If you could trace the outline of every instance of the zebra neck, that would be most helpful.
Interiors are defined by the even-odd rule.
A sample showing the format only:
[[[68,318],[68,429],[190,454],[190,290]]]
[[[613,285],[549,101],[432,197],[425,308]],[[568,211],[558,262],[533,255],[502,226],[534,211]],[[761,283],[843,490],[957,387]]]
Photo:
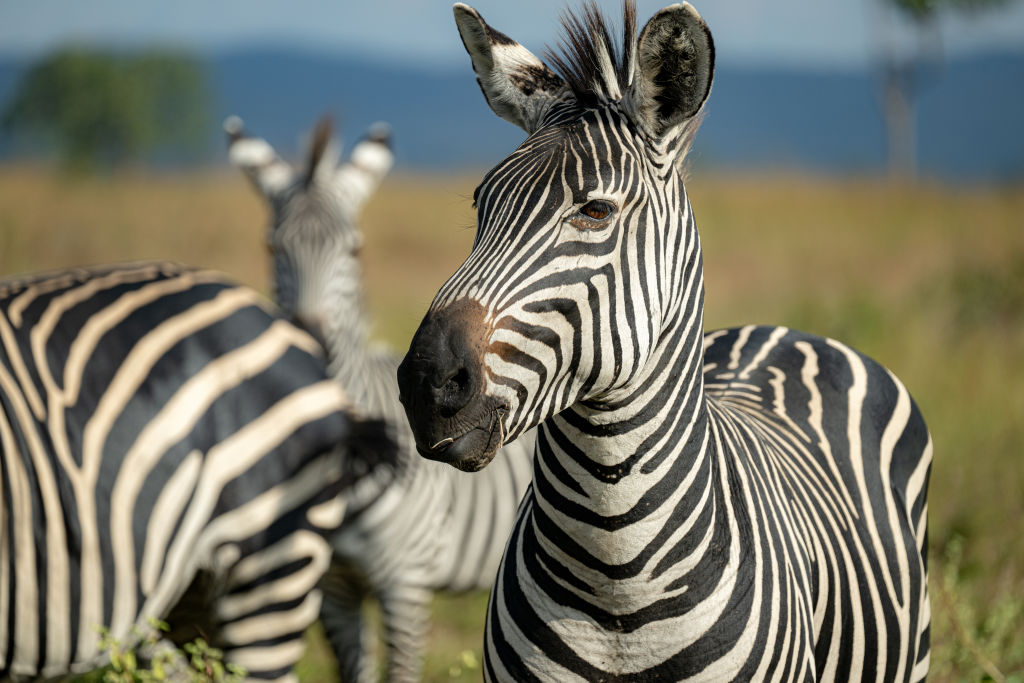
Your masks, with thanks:
[[[537,502],[532,511],[540,552],[583,580],[596,601],[612,611],[629,610],[650,600],[652,581],[669,593],[684,592],[689,573],[706,557],[708,540],[722,524],[727,530],[733,522],[720,516],[719,463],[713,452],[712,426],[703,383],[703,322],[704,294],[701,249],[689,204],[682,220],[667,235],[663,257],[674,263],[659,265],[681,270],[679,289],[663,293],[657,340],[649,356],[614,388],[590,402],[580,402],[545,422],[539,436],[533,483]]]
[[[704,540],[702,534],[692,538],[681,530],[684,521],[701,519],[715,504],[715,496],[709,494],[709,479],[715,465],[710,446],[710,426],[703,385],[702,317],[697,306],[668,333],[650,361],[653,369],[637,379],[631,392],[596,408],[578,404],[545,422],[539,434],[534,482],[538,503],[532,512],[543,543],[552,542],[544,551],[565,556],[561,561],[584,572],[599,568],[593,584],[597,591],[612,578],[636,583],[638,596],[643,594],[642,578],[650,577],[659,556],[691,553]],[[609,590],[621,600],[630,593],[620,586]],[[674,576],[684,568],[673,564],[670,573]]]
[[[397,480],[415,478],[415,474],[421,463],[415,448],[413,437],[399,399],[396,374],[400,360],[388,349],[369,342],[364,328],[353,328],[345,334],[336,335],[328,346],[329,370],[332,377],[339,382],[361,416],[386,421],[398,452],[393,466],[387,465],[393,458],[382,456],[380,461],[385,467],[374,467],[372,472],[360,478],[347,495],[349,510],[355,520],[361,510],[375,503]]]
[[[361,313],[356,315],[349,315],[344,324],[330,331],[329,337],[325,340],[331,377],[340,382],[351,399],[357,405],[364,405],[375,378],[370,377],[367,371],[368,360],[371,353],[368,330],[369,324]]]

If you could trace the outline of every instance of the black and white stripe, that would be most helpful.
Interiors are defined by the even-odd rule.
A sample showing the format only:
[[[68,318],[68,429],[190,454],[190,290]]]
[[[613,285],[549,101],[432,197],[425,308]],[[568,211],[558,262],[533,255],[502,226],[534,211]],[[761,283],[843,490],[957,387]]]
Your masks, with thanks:
[[[378,467],[354,484],[343,526],[333,539],[334,559],[324,585],[323,623],[339,662],[342,680],[377,681],[373,658],[368,654],[375,640],[362,621],[363,604],[370,596],[379,599],[388,647],[388,681],[419,680],[434,590],[460,591],[491,586],[520,500],[530,481],[533,433],[502,449],[507,457],[481,477],[472,477],[439,464],[420,459],[398,396],[396,373],[400,358],[389,350],[370,344],[359,253],[363,239],[356,220],[360,208],[392,165],[392,155],[385,129],[378,127],[354,148],[348,161],[338,166],[328,129],[323,123],[315,131],[307,172],[294,172],[263,140],[244,136],[238,118],[227,123],[231,160],[243,170],[270,203],[274,219],[267,238],[273,255],[275,293],[279,305],[326,344],[332,375],[340,381],[362,412],[388,421],[400,446],[397,468]]]
[[[636,38],[634,7],[626,3],[623,46],[614,45],[604,20],[592,6],[567,21],[564,53],[552,58],[562,76],[485,22],[471,7],[456,4],[456,21],[485,96],[495,112],[527,130],[528,140],[486,176],[477,191],[478,233],[471,255],[437,295],[398,373],[401,392],[421,453],[468,470],[485,467],[502,441],[539,425],[532,487],[524,500],[490,600],[485,641],[485,678],[506,681],[795,680],[921,681],[928,670],[930,621],[926,567],[926,492],[933,445],[920,413],[902,384],[882,366],[838,342],[778,327],[748,327],[703,334],[704,287],[700,243],[680,168],[711,86],[714,50],[708,27],[688,3],[660,10]]]
[[[328,378],[315,339],[274,314],[257,294],[208,272],[160,262],[75,270],[0,282],[0,498],[0,678],[20,679],[57,676],[101,665],[99,627],[127,644],[149,629],[150,618],[167,620],[174,643],[202,635],[254,678],[287,680],[303,649],[302,632],[316,618],[321,600],[315,587],[330,562],[326,534],[336,527],[344,511],[340,490],[348,473],[340,445],[353,436],[354,423],[342,412],[347,402],[338,384]]]

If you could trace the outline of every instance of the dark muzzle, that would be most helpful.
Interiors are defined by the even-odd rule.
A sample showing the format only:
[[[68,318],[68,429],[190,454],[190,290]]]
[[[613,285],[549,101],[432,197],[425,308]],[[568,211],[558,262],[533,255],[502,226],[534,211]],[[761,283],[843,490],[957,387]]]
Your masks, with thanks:
[[[424,457],[449,463],[461,469],[478,469],[486,464],[500,445],[502,409],[484,396],[484,360],[487,331],[483,307],[475,301],[461,300],[443,309],[428,314],[415,334],[409,350],[397,371],[400,396],[416,440],[418,450]]]

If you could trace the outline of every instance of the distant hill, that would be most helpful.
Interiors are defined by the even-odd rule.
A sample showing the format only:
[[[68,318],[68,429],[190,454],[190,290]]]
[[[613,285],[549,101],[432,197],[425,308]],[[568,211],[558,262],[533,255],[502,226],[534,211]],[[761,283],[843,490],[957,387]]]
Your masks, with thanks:
[[[217,97],[215,108],[219,120],[231,113],[242,115],[251,131],[269,139],[287,158],[296,158],[303,134],[323,112],[333,113],[348,144],[376,120],[387,120],[394,128],[399,165],[409,168],[447,170],[483,167],[494,163],[524,139],[521,131],[495,117],[484,103],[469,67],[444,72],[415,70],[366,62],[356,58],[308,54],[280,49],[253,49],[208,57],[210,80]],[[885,168],[885,134],[874,81],[868,73],[719,66],[707,114],[693,153],[697,166],[720,168],[785,168],[832,172],[876,172]],[[1024,178],[1024,53],[979,56],[952,61],[922,89],[919,104],[919,159],[922,174],[950,179],[999,180]],[[0,61],[0,103],[4,102],[25,65]],[[211,123],[209,159],[222,161],[224,153],[219,127]],[[0,159],[12,155],[11,141],[0,138]]]

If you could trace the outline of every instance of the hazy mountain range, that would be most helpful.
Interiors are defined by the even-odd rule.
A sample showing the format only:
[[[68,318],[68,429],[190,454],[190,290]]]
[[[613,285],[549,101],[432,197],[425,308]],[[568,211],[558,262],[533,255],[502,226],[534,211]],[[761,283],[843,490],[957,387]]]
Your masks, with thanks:
[[[225,157],[218,122],[231,113],[242,116],[252,132],[267,138],[289,159],[298,155],[303,135],[321,114],[332,112],[348,145],[375,120],[387,120],[393,127],[399,164],[407,168],[430,170],[478,169],[493,164],[523,139],[521,131],[494,116],[486,106],[471,73],[468,57],[464,68],[447,71],[426,71],[364,62],[356,58],[309,54],[280,49],[252,49],[207,57],[216,121],[212,121],[207,159],[220,163]],[[885,167],[885,132],[877,95],[879,86],[870,73],[720,65],[703,126],[693,150],[697,167],[791,169],[848,173],[879,172]],[[991,181],[1024,178],[1024,56],[1024,52],[962,58],[933,69],[922,81],[918,103],[918,149],[921,174],[953,180]],[[26,64],[0,60],[0,107],[5,103]],[[0,138],[0,159],[12,155],[10,140]]]

